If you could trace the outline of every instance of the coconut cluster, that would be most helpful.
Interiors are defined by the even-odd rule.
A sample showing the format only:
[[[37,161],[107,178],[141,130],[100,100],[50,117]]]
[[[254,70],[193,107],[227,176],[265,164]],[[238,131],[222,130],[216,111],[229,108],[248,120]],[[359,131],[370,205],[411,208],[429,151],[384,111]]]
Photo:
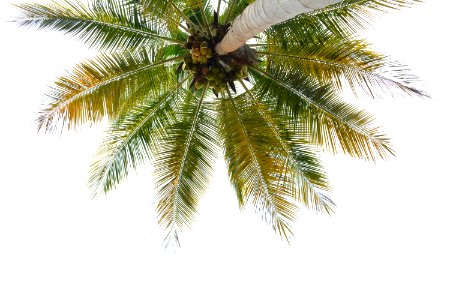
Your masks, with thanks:
[[[228,86],[235,91],[234,81],[248,77],[247,66],[240,64],[235,60],[229,57],[216,55],[214,49],[216,44],[217,34],[217,30],[212,29],[212,39],[209,39],[207,35],[204,35],[195,28],[189,28],[190,35],[185,46],[191,52],[184,57],[183,70],[194,73],[195,74],[191,86],[197,89],[207,86],[211,88],[216,95],[226,90]]]

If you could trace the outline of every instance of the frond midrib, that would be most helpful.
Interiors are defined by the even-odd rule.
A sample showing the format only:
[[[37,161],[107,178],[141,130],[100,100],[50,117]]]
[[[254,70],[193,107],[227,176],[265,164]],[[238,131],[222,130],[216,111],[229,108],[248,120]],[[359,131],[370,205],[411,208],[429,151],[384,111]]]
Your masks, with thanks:
[[[229,21],[229,20],[231,13],[235,6],[237,2],[237,0],[231,0],[229,4],[228,3],[227,11],[227,15],[225,19],[225,22],[223,23],[227,24]]]
[[[172,58],[155,63],[146,65],[134,70],[132,70],[120,75],[114,76],[104,81],[101,81],[77,94],[74,95],[64,101],[60,103],[56,106],[50,111],[42,116],[43,120],[47,119],[51,116],[55,114],[62,108],[66,106],[80,98],[85,96],[99,88],[103,87],[111,83],[116,82],[133,75],[137,74],[141,72],[163,64],[165,63],[182,59],[183,57],[179,56],[179,57]]]
[[[349,127],[353,130],[359,133],[364,135],[377,145],[386,148],[383,142],[377,138],[373,136],[363,128],[361,128],[352,122],[348,122],[341,117],[336,115],[327,108],[322,105],[317,103],[307,96],[299,91],[296,90],[291,87],[283,82],[280,81],[270,74],[258,68],[253,66],[249,66],[250,69],[252,69],[286,89],[302,98],[308,102],[309,104],[314,106],[318,109],[324,112],[333,119],[337,119],[344,124]]]
[[[107,175],[112,167],[112,163],[117,153],[119,153],[127,144],[134,136],[138,131],[160,108],[162,106],[169,100],[171,95],[176,92],[183,83],[187,81],[190,77],[188,76],[182,81],[172,90],[168,94],[164,96],[163,100],[147,114],[147,115],[142,121],[138,123],[131,133],[127,135],[126,139],[123,140],[118,147],[115,147],[114,151],[110,157],[107,162],[107,166],[99,183],[97,186],[100,187],[104,184]]]
[[[200,110],[203,103],[207,88],[206,86],[203,90],[202,94],[197,105],[193,120],[192,121],[192,125],[189,132],[187,142],[185,143],[185,147],[180,165],[180,169],[178,172],[176,179],[176,190],[175,190],[173,195],[174,203],[174,207],[173,213],[172,215],[174,221],[176,217],[177,206],[175,204],[178,194],[179,196],[179,191],[180,185],[179,183],[182,178],[182,173],[184,169],[185,164],[188,152],[189,151],[194,134],[196,128],[198,123]]]
[[[329,66],[336,67],[349,70],[354,71],[358,73],[363,74],[369,77],[373,77],[378,78],[383,81],[385,81],[397,85],[404,89],[410,90],[414,89],[402,83],[390,78],[385,77],[380,74],[369,71],[350,64],[346,64],[334,61],[315,58],[304,56],[300,56],[291,54],[274,52],[256,51],[257,54],[267,55],[271,55],[284,57],[288,57],[300,60],[307,61]]]
[[[328,6],[321,9],[320,9],[305,13],[304,15],[307,16],[315,16],[319,14],[325,13],[336,10],[349,7],[360,4],[364,2],[372,1],[370,0],[360,0],[350,3],[343,3],[346,1],[343,1],[334,5]]]
[[[73,21],[80,22],[80,21],[84,22],[98,25],[113,28],[132,33],[139,34],[143,36],[147,36],[164,40],[174,43],[182,45],[186,42],[177,40],[167,37],[152,33],[148,31],[141,30],[129,27],[122,25],[109,23],[91,19],[76,18],[64,17],[35,17],[31,18],[29,17],[19,19],[21,22],[28,21],[39,20],[43,21],[48,20],[60,20]]]
[[[315,16],[319,14],[326,13],[349,7],[356,6],[360,5],[365,2],[375,2],[372,0],[358,0],[360,1],[356,1],[349,3],[347,3],[344,1],[320,9],[305,13],[304,15],[311,16]]]
[[[258,174],[259,179],[263,186],[264,192],[270,203],[274,212],[277,212],[272,216],[276,223],[280,222],[278,214],[278,210],[274,202],[275,202],[267,186],[266,178],[264,176],[262,172],[261,167],[255,153],[246,129],[241,118],[238,110],[236,106],[229,90],[228,89],[229,99],[231,103],[242,131],[246,139],[251,155],[256,167]]]
[[[186,21],[189,25],[193,27],[197,27],[197,25],[191,21],[189,17],[178,8],[172,0],[167,0],[168,3],[174,8],[178,15]]]
[[[269,126],[281,145],[285,153],[289,158],[294,165],[295,160],[293,156],[293,154],[286,142],[280,135],[278,130],[276,129],[274,124],[267,118],[269,118],[264,111],[260,108],[259,104],[254,97],[250,90],[246,87],[244,82],[241,79],[240,82],[241,84],[249,94],[252,99],[252,100],[257,107],[259,112]],[[319,198],[321,199],[320,193],[317,190],[317,188],[305,175],[303,168],[299,167],[297,168],[302,176],[302,178],[307,184],[309,188],[313,190],[315,195]]]

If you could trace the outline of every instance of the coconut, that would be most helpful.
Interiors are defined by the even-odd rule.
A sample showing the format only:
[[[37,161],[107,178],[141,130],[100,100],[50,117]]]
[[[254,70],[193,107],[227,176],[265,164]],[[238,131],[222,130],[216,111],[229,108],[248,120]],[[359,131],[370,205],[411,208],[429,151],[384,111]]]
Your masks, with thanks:
[[[208,52],[208,48],[202,47],[201,46],[200,51],[201,54],[206,56]]]
[[[197,57],[201,55],[200,49],[198,48],[193,48],[192,50],[192,54],[193,56],[197,56]]]

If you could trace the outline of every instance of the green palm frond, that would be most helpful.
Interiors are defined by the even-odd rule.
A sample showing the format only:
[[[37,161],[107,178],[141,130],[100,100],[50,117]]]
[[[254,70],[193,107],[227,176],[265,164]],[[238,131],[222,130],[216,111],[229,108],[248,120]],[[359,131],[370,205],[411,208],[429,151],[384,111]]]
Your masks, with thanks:
[[[147,19],[161,26],[163,25],[167,32],[169,32],[171,37],[180,40],[185,40],[186,37],[185,32],[187,29],[182,23],[182,19],[178,15],[169,13],[166,9],[168,5],[168,1],[142,0],[130,0],[126,1],[126,5],[133,5],[139,12],[141,14]],[[179,30],[184,28],[184,32]]]
[[[138,1],[143,8],[145,13],[155,15],[164,15],[168,12],[173,12],[178,10],[188,12],[205,6],[210,1],[200,0],[142,0]]]
[[[255,1],[256,0],[229,0],[220,20],[222,23],[226,23],[233,20],[244,11],[244,10],[247,6]]]
[[[91,176],[89,182],[91,189],[95,194],[99,191],[108,192],[122,180],[128,174],[128,170],[137,166],[158,153],[159,146],[167,132],[167,127],[176,121],[175,111],[183,99],[183,95],[179,90],[191,77],[187,77],[181,81],[172,84],[170,88],[166,88],[167,92],[161,95],[156,99],[152,97],[148,98],[145,104],[141,105],[122,115],[111,125],[106,139],[97,152],[96,160],[91,167]]]
[[[321,31],[325,29],[336,36],[346,37],[350,37],[359,31],[368,27],[373,20],[375,15],[393,10],[411,6],[415,4],[423,2],[422,0],[343,0],[343,1],[325,8],[300,15],[288,21],[273,26],[271,30],[278,33],[289,32],[290,38],[300,38],[306,30]]]
[[[202,0],[189,0],[185,1],[175,0],[167,0],[163,1],[159,0],[142,0],[141,3],[144,13],[150,15],[157,17],[157,18],[167,20],[167,16],[171,16],[173,22],[181,24],[185,22],[190,26],[196,26],[202,24],[207,24],[202,17],[202,10],[209,18],[212,14],[212,9],[208,1]]]
[[[216,159],[217,149],[217,119],[214,105],[208,102],[206,98],[207,88],[204,88],[200,96],[196,97],[192,92],[185,90],[184,101],[180,106],[176,114],[178,120],[167,129],[168,134],[159,144],[155,159],[155,176],[157,192],[159,223],[168,232],[164,243],[169,244],[174,242],[178,243],[179,234],[185,226],[189,226],[193,220],[198,202],[206,188],[213,170],[213,165]]]
[[[89,45],[97,47],[101,50],[111,50],[123,48],[137,48],[143,45],[158,45],[169,42],[179,44],[184,44],[184,41],[168,36],[163,24],[148,19],[141,14],[135,5],[128,5],[124,4],[124,0],[116,1],[99,0],[91,2],[89,7],[76,0],[61,0],[60,3],[56,2],[52,2],[46,5],[40,4],[21,4],[17,5],[22,14],[15,22],[23,26],[33,26],[42,29],[51,29],[71,34],[78,37]]]
[[[137,103],[143,98],[138,95],[151,93],[155,95],[162,91],[176,79],[173,70],[173,63],[183,57],[176,57],[163,60],[159,59],[162,54],[142,50],[133,52],[123,52],[100,55],[76,66],[73,71],[59,78],[48,95],[53,100],[46,108],[42,110],[38,119],[39,128],[50,130],[55,129],[57,124],[71,128],[86,122],[96,122],[105,116],[114,117],[123,109]]]
[[[327,86],[319,85],[310,77],[305,77],[299,72],[294,69],[284,69],[272,67],[267,71],[254,67],[250,67],[251,73],[259,89],[260,97],[275,103],[280,111],[286,110],[293,119],[300,124],[301,131],[307,129],[304,134],[309,141],[335,153],[341,150],[346,154],[355,157],[368,160],[375,160],[379,157],[384,159],[393,153],[388,140],[383,134],[379,133],[378,128],[372,127],[373,117],[369,114],[339,100],[335,93]]]
[[[425,96],[425,93],[411,86],[417,79],[409,75],[405,66],[391,61],[385,56],[370,50],[368,45],[365,41],[357,40],[349,40],[333,36],[321,37],[320,47],[317,47],[317,42],[304,43],[300,46],[296,45],[285,47],[276,40],[268,44],[267,51],[256,51],[259,55],[267,56],[267,62],[281,68],[295,68],[306,76],[314,77],[321,83],[327,85],[331,84],[338,90],[342,90],[345,81],[357,95],[361,91],[370,96],[380,98],[388,91],[392,93],[401,92],[411,95]]]
[[[240,206],[244,207],[248,203],[252,204],[262,216],[282,237],[289,238],[292,233],[290,223],[294,219],[297,208],[294,201],[296,194],[295,182],[292,176],[292,171],[282,145],[278,137],[259,112],[260,107],[253,104],[241,96],[234,98],[230,97],[222,100],[219,105],[220,119],[220,132],[225,150],[225,159],[228,165],[228,172],[231,181],[236,190]]]
[[[239,97],[244,97],[244,101],[253,103],[258,112],[272,132],[281,147],[282,155],[285,156],[292,172],[291,176],[295,178],[297,193],[295,198],[302,202],[307,207],[311,206],[319,211],[323,210],[330,213],[334,204],[327,194],[330,189],[325,173],[316,154],[306,141],[293,130],[290,130],[289,119],[282,115],[277,114],[270,106],[265,104],[263,99],[256,99],[257,93],[248,88],[242,80],[239,82],[246,92]]]
[[[298,191],[297,199],[303,203],[305,207],[311,207],[317,211],[323,211],[329,214],[332,214],[335,204],[329,196],[330,188],[326,175],[326,173],[321,164],[315,149],[310,146],[308,142],[299,142],[294,140],[295,142],[291,143],[290,162],[295,172],[295,178]]]

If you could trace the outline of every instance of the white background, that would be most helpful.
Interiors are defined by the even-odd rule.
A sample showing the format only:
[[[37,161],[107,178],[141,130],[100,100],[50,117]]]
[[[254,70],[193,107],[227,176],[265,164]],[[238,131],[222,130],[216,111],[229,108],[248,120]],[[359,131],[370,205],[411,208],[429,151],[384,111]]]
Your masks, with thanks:
[[[5,21],[15,13],[7,0],[0,3],[1,110],[0,125],[1,132],[0,159],[1,163],[0,214],[0,299],[109,299],[348,299],[450,299],[449,287],[450,249],[448,245],[450,222],[449,168],[450,164],[448,140],[450,102],[448,98],[449,79],[448,28],[449,1],[436,0],[380,18],[368,35],[381,50],[408,64],[420,78],[433,99],[406,98],[377,101],[361,99],[360,103],[377,116],[377,122],[392,139],[397,157],[376,164],[359,161],[340,156],[323,156],[334,189],[333,198],[338,206],[335,215],[327,216],[302,209],[295,224],[295,237],[289,245],[282,241],[251,211],[240,213],[234,193],[227,182],[225,167],[221,162],[199,209],[199,215],[193,228],[184,235],[182,248],[176,251],[164,251],[161,246],[161,234],[156,224],[150,168],[142,168],[108,196],[91,200],[86,185],[91,158],[102,137],[102,125],[58,135],[37,133],[34,121],[45,98],[44,93],[55,78],[74,64],[93,53],[74,39],[58,33],[21,29]]]

